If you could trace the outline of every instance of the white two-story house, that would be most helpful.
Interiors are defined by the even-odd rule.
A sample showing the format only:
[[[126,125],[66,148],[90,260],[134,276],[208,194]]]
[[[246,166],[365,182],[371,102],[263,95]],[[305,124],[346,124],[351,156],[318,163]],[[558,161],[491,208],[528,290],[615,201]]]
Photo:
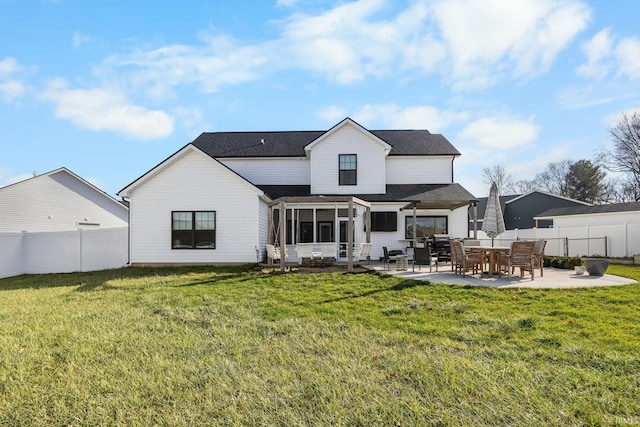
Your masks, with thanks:
[[[370,131],[347,117],[328,131],[234,132],[204,133],[120,191],[119,195],[130,202],[130,256],[132,264],[201,263],[247,263],[262,259],[267,242],[286,243],[291,261],[295,258],[296,244],[312,242],[336,242],[338,260],[346,259],[348,241],[355,245],[367,241],[372,243],[371,258],[382,256],[382,246],[400,250],[413,243],[413,233],[418,237],[440,234],[463,238],[468,235],[467,207],[477,202],[474,196],[454,181],[454,161],[460,154],[444,136],[423,130],[392,130]]]

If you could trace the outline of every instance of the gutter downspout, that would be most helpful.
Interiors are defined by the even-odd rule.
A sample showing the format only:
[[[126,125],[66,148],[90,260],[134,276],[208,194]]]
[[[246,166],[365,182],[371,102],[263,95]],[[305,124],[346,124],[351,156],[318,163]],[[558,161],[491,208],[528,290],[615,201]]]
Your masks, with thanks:
[[[131,266],[131,256],[130,258],[131,250],[130,248],[131,244],[131,204],[130,200],[125,200],[128,198],[122,197],[122,200],[128,202],[128,208],[129,208],[127,213],[128,215],[127,236],[127,265]]]

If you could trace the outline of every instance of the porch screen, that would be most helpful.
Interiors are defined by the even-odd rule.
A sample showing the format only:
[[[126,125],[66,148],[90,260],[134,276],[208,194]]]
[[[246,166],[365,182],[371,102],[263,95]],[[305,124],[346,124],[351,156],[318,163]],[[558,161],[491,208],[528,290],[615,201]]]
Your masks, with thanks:
[[[172,214],[172,249],[215,249],[215,235],[216,211],[174,211]]]

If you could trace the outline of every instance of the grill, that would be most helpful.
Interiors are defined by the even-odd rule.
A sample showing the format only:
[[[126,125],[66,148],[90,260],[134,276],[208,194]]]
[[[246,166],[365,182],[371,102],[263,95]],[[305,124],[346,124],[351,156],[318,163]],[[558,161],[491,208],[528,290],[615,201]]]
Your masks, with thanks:
[[[446,234],[435,234],[430,236],[427,240],[430,244],[433,249],[438,255],[438,261],[451,261],[451,251],[449,241],[449,236]]]

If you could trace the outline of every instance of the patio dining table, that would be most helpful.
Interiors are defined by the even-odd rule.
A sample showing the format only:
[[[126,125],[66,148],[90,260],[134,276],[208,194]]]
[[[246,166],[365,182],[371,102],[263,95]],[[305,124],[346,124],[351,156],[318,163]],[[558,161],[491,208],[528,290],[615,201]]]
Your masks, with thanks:
[[[469,249],[470,251],[479,252],[481,253],[483,258],[488,257],[489,263],[489,269],[488,274],[498,274],[497,258],[500,252],[510,252],[510,246],[466,246],[465,244],[465,249]]]

